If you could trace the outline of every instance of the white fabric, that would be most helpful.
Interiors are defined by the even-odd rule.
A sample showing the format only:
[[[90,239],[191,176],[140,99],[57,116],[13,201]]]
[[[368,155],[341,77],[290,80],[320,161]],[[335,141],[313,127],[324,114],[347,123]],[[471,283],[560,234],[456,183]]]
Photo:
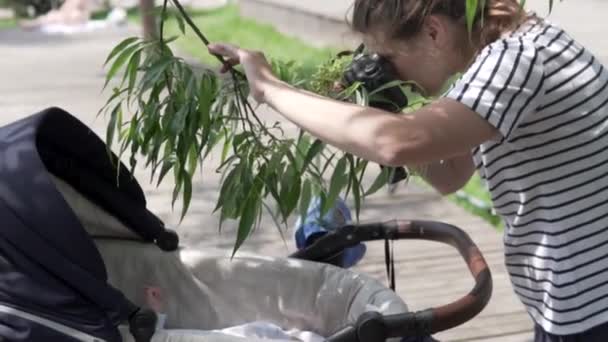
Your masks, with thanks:
[[[184,249],[174,253],[164,253],[155,246],[136,242],[109,240],[96,240],[98,248],[106,264],[110,282],[138,305],[144,304],[144,286],[156,286],[162,288],[166,299],[167,330],[160,332],[158,341],[166,342],[183,341],[214,341],[218,333],[205,333],[203,339],[197,339],[201,332],[175,331],[170,329],[204,330],[209,331],[262,321],[273,324],[287,330],[295,329],[314,332],[322,336],[328,336],[348,323],[354,322],[365,311],[374,310],[389,314],[407,311],[407,307],[396,294],[372,278],[328,265],[289,259],[254,257],[236,257],[232,260],[219,251],[205,252]],[[241,341],[236,336],[231,341]],[[185,336],[193,340],[182,340]]]
[[[161,334],[166,333],[173,335],[209,338],[212,336],[221,335],[250,340],[253,339],[270,341],[275,342],[324,342],[325,338],[313,332],[302,331],[298,329],[294,329],[286,330],[274,324],[266,322],[254,322],[223,329],[209,331],[197,330],[170,330],[158,332]]]
[[[286,330],[274,324],[266,322],[260,321],[240,325],[233,327],[208,331],[198,330],[184,330],[173,329],[167,332],[173,334],[196,336],[207,336],[211,333],[218,333],[243,338],[252,338],[270,340],[277,342],[286,342],[290,341],[305,342],[325,342],[324,338],[316,333],[297,329]],[[158,313],[157,318],[156,331],[162,334],[165,329],[167,315],[163,313]]]
[[[126,227],[123,223],[113,216],[107,214],[107,212],[100,207],[89,200],[64,181],[52,175],[51,177],[56,187],[62,194],[64,199],[76,215],[89,235],[96,237],[107,237],[142,240],[141,238]]]
[[[238,337],[247,338],[256,338],[277,341],[293,341],[295,340],[303,342],[324,342],[324,338],[321,336],[312,332],[308,332],[297,329],[284,330],[284,329],[274,324],[265,322],[255,322],[220,330],[218,332]]]

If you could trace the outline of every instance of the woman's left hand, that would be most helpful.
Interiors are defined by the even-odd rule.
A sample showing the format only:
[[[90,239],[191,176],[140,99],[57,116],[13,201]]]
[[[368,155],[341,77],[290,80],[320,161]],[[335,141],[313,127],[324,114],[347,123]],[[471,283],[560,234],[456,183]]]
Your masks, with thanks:
[[[234,45],[223,43],[215,43],[208,46],[209,51],[213,54],[221,56],[225,58],[226,62],[220,72],[227,72],[231,66],[239,64],[243,66],[250,88],[251,94],[258,103],[263,103],[266,101],[265,96],[265,88],[269,85],[277,83],[281,81],[273,74],[272,69],[266,58],[262,52],[244,49]]]

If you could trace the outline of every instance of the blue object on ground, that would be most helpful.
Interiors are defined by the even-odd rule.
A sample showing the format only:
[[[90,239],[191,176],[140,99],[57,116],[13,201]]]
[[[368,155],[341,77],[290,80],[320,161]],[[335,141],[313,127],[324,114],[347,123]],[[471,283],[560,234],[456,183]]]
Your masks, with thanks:
[[[296,225],[295,236],[296,248],[302,249],[310,245],[318,238],[333,230],[350,223],[352,220],[350,211],[343,200],[339,198],[334,205],[322,219],[321,216],[321,201],[320,197],[316,197],[311,200],[305,217],[299,216]],[[345,249],[339,266],[345,268],[349,268],[354,266],[362,259],[366,252],[366,246],[361,243],[358,245]]]

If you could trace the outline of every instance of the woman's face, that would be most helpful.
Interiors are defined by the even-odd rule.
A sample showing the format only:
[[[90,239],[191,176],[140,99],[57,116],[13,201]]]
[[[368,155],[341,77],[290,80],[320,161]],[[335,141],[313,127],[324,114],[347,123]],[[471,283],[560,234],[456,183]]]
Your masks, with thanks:
[[[364,38],[366,45],[371,50],[388,59],[397,70],[399,78],[406,81],[414,81],[419,84],[427,95],[437,95],[451,76],[464,70],[472,57],[472,53],[468,52],[468,36],[465,30],[446,17],[430,16],[419,33],[410,38],[397,40],[388,38],[378,31]]]

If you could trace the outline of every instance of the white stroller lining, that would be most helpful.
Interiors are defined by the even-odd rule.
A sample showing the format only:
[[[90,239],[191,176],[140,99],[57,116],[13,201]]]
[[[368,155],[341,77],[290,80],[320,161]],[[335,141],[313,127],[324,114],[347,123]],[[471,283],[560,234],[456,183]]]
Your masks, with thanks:
[[[324,342],[326,339],[312,332],[304,332],[294,329],[287,331],[277,326],[270,323],[260,322],[253,322],[255,323],[246,324],[225,329],[211,331],[195,330],[168,330],[157,332],[154,337],[154,341],[175,341],[176,338],[180,341],[185,339],[208,340],[217,341],[217,338],[223,338],[230,337],[233,341],[250,341],[283,342]]]
[[[211,331],[254,322],[268,322],[287,330],[294,329],[313,332],[326,337],[349,323],[355,322],[362,313],[373,310],[388,314],[407,312],[407,307],[395,293],[373,278],[329,265],[286,258],[272,258],[255,256],[228,258],[223,251],[180,249],[175,252],[163,252],[156,245],[123,239],[136,237],[121,222],[87,199],[64,182],[55,178],[55,183],[86,229],[93,236],[110,236],[121,239],[94,239],[106,266],[109,282],[137,305],[144,306],[144,286],[156,286],[161,288],[165,298],[166,330],[157,332],[152,342],[222,342],[257,341],[252,338],[243,338]],[[124,341],[134,341],[126,328],[122,327]]]
[[[328,336],[349,322],[354,322],[364,311],[375,310],[385,313],[399,313],[407,310],[405,304],[392,292],[371,278],[328,265],[288,259],[253,257],[230,259],[212,252],[208,253],[185,249],[174,253],[161,252],[156,246],[127,241],[97,240],[96,242],[108,269],[109,282],[121,291],[138,305],[144,305],[144,285],[160,286],[163,290],[166,298],[167,329],[189,329],[210,331],[258,321],[268,322],[284,328],[315,332],[322,336]],[[168,330],[161,332],[158,342],[191,341],[183,338],[193,338],[192,341],[206,341],[208,337],[201,334]],[[216,333],[208,335],[210,341],[219,342],[225,339],[215,339]],[[238,337],[231,336],[230,341],[240,341]]]

